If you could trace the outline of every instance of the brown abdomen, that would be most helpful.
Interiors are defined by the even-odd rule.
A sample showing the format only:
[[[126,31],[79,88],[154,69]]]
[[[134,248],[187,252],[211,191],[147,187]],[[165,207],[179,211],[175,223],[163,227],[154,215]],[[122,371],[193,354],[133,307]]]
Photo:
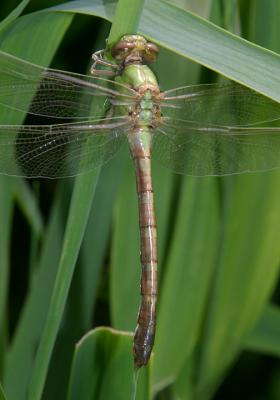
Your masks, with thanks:
[[[147,364],[153,347],[156,327],[157,278],[157,235],[155,214],[154,207],[154,196],[152,184],[151,169],[151,155],[150,146],[147,146],[147,140],[141,141],[141,132],[140,132],[130,139],[130,148],[134,160],[137,183],[137,187],[139,207],[140,245],[141,246],[140,255],[142,269],[141,280],[141,293],[142,299],[138,316],[138,322],[134,337],[134,362],[137,368]],[[145,135],[148,135],[146,130]]]

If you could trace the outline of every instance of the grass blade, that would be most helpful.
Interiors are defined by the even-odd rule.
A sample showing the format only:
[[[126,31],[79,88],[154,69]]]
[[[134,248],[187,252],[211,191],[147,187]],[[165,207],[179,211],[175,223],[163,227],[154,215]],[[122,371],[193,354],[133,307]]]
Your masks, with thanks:
[[[279,173],[268,173],[249,176],[230,177],[226,179],[223,224],[221,233],[219,257],[215,277],[209,302],[209,307],[203,335],[199,372],[199,392],[202,399],[210,389],[214,387],[243,344],[248,332],[252,329],[272,291],[274,287],[279,270],[280,250],[278,245],[280,238],[279,231],[280,215],[279,202],[280,196]]]
[[[35,15],[27,15],[9,24],[6,28],[4,34],[1,32],[0,41],[2,50],[12,53],[27,59],[33,62],[41,63],[47,65],[49,64],[62,38],[72,19],[72,15],[58,15],[39,14]],[[3,113],[1,108],[1,122],[20,124],[25,116],[14,111],[8,112],[6,109]],[[33,225],[39,230],[41,229],[39,219],[35,217],[38,221]],[[24,396],[24,388],[22,386],[20,396]],[[7,368],[5,372],[5,377],[10,376]],[[15,184],[14,178],[5,178],[8,179]],[[46,42],[46,46],[42,47],[42,42]],[[29,213],[33,205],[29,205]],[[13,379],[12,385],[15,387]],[[18,400],[22,397],[16,397]],[[29,45],[25,46],[27,42]],[[33,212],[35,210],[33,206]]]
[[[6,400],[6,398],[2,387],[0,383],[0,400]]]
[[[145,5],[138,32],[143,34],[160,45],[225,76],[255,90],[276,101],[280,101],[280,79],[279,75],[280,61],[279,55],[239,37],[196,15],[174,6],[163,0],[149,0]],[[49,11],[63,11],[79,13],[85,13],[89,15],[97,15],[108,20],[112,20],[114,9],[114,3],[109,2],[104,4],[100,2],[91,6],[86,1],[74,1],[53,8]],[[169,27],[168,36],[165,30]],[[251,65],[255,65],[252,71]]]
[[[37,275],[33,281],[27,298],[11,344],[8,352],[4,378],[4,386],[10,400],[18,400],[26,398],[28,386],[34,360],[34,349],[39,341],[42,332],[54,282],[62,244],[63,230],[62,225],[64,221],[61,220],[62,211],[65,211],[65,205],[67,202],[65,198],[65,187],[63,184],[57,192],[46,232],[45,232],[43,245],[37,270]],[[18,385],[13,384],[16,381]]]
[[[145,0],[134,0],[132,8],[130,0],[122,0],[117,3],[117,5],[112,26],[108,40],[108,44],[109,46],[113,44],[120,39],[122,35],[130,33],[135,32],[138,27],[141,15]]]
[[[5,359],[4,358],[6,348],[6,335],[8,334],[7,315],[8,293],[10,266],[10,256],[9,252],[10,246],[10,240],[12,225],[13,202],[12,198],[13,188],[13,182],[6,177],[0,177],[0,233],[1,240],[0,241],[0,324],[1,328],[0,335],[0,371],[2,376]]]
[[[43,222],[41,213],[39,207],[38,202],[28,183],[23,179],[18,179],[13,179],[14,185],[14,195],[17,202],[22,212],[26,219],[29,223],[32,229],[32,230],[36,237],[40,237],[43,232]]]
[[[90,327],[92,318],[93,308],[95,302],[99,280],[99,275],[101,271],[106,253],[111,226],[113,205],[114,205],[117,191],[119,187],[125,164],[125,158],[123,153],[121,152],[102,169],[96,193],[90,214],[86,231],[81,250],[81,262],[83,265],[84,275],[83,280],[84,302],[83,313],[85,314],[84,319],[84,325],[87,330]]]
[[[280,334],[280,311],[278,306],[271,304],[266,307],[260,318],[246,340],[245,347],[248,350],[276,356],[280,357],[280,344],[279,340]]]
[[[0,31],[5,29],[9,24],[17,19],[21,14],[25,8],[30,2],[30,0],[22,0],[18,5],[5,19],[1,21],[0,26]]]
[[[199,329],[201,325],[206,300],[209,288],[210,278],[213,270],[217,247],[218,229],[217,187],[215,179],[204,178],[206,179],[188,179],[183,187],[178,209],[178,213],[172,239],[172,244],[168,256],[163,283],[161,287],[161,293],[158,317],[158,328],[155,347],[155,360],[153,372],[153,382],[156,389],[162,387],[168,382],[174,380],[185,360],[189,357],[197,344]]]
[[[99,170],[94,171],[77,177],[75,181],[65,233],[63,246],[58,270],[44,330],[36,357],[31,381],[29,394],[32,399],[40,399],[42,394],[43,388],[52,351],[63,313],[76,262],[80,248],[81,243],[86,226],[89,213],[96,186]]]

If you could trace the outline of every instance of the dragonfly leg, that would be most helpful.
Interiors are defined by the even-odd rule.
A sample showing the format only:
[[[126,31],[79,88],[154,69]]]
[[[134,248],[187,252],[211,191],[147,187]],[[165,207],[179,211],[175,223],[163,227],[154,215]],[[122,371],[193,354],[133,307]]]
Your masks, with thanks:
[[[93,62],[94,60],[90,73],[94,75],[100,75],[113,76],[111,77],[118,75],[120,70],[120,66],[116,64],[105,59],[104,54],[105,54],[105,50],[100,50],[96,52],[92,55]],[[104,67],[108,67],[111,69],[98,69],[97,67],[98,65]]]

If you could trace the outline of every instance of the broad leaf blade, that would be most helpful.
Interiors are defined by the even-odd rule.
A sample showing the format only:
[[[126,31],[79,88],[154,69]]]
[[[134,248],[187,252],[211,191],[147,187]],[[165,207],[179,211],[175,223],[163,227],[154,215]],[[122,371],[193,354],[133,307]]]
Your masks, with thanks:
[[[242,347],[245,338],[256,322],[275,285],[279,270],[280,250],[279,246],[280,236],[279,230],[280,218],[279,200],[280,196],[279,173],[267,173],[250,176],[243,176],[227,178],[226,183],[223,222],[221,233],[219,258],[212,290],[209,300],[209,307],[203,333],[202,346],[198,371],[199,382],[198,391],[202,398],[208,393],[209,387],[213,389],[238,352]]]
[[[77,345],[73,361],[71,377],[69,388],[68,400],[94,400],[106,400],[110,399],[119,400],[128,399],[143,400],[147,400],[151,399],[149,391],[149,368],[143,369],[140,373],[140,377],[139,382],[135,381],[136,378],[131,353],[131,346],[132,338],[131,334],[126,333],[107,328],[99,328],[88,333]],[[135,397],[135,391],[137,392]]]
[[[209,307],[203,337],[198,383],[198,392],[202,398],[213,391],[229,366],[244,346],[244,341],[258,319],[266,302],[269,298],[276,283],[279,271],[280,252],[279,247],[279,224],[280,218],[279,201],[280,197],[279,172],[267,173],[224,178],[224,185],[223,225],[221,239],[220,253],[214,285],[209,301]],[[270,20],[263,28],[262,43],[274,49],[279,49],[279,41],[270,41],[275,35],[270,35],[272,24]],[[273,14],[277,17],[277,5],[273,3],[276,7]],[[259,16],[262,20],[262,10],[259,8]]]
[[[199,332],[209,288],[210,279],[213,269],[217,248],[218,228],[217,187],[215,178],[193,179],[186,180],[179,203],[178,213],[171,245],[166,264],[164,279],[161,287],[158,317],[158,327],[155,348],[155,360],[153,374],[153,382],[156,388],[162,387],[176,378],[185,361],[191,354],[197,344]]]
[[[212,23],[163,0],[148,0],[145,5],[139,28],[139,32],[143,34],[160,45],[194,61],[246,86],[255,90],[276,101],[280,101],[280,79],[279,75],[280,61],[279,55],[234,35]],[[55,7],[49,10],[90,14],[111,20],[114,12],[114,3],[104,3],[100,1],[93,5],[83,1],[75,1]],[[167,27],[170,27],[167,34]]]

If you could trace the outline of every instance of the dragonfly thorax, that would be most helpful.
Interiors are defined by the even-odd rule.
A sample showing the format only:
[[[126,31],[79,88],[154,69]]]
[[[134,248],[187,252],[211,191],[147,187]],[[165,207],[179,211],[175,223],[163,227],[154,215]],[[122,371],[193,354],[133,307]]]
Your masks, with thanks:
[[[126,83],[139,93],[140,96],[143,96],[146,91],[150,91],[153,96],[160,93],[160,91],[157,80],[153,72],[145,65],[128,65],[122,72],[121,77],[121,81]]]
[[[151,124],[153,119],[153,114],[152,110],[145,110],[145,109],[140,111],[138,121],[139,119],[139,125],[142,126],[146,126]]]
[[[129,115],[131,119],[134,128],[144,128],[142,127],[154,128],[160,124],[161,120],[161,112],[160,105],[155,94],[152,91],[148,90],[143,93],[140,97],[138,102],[136,102],[135,106],[129,110]]]

